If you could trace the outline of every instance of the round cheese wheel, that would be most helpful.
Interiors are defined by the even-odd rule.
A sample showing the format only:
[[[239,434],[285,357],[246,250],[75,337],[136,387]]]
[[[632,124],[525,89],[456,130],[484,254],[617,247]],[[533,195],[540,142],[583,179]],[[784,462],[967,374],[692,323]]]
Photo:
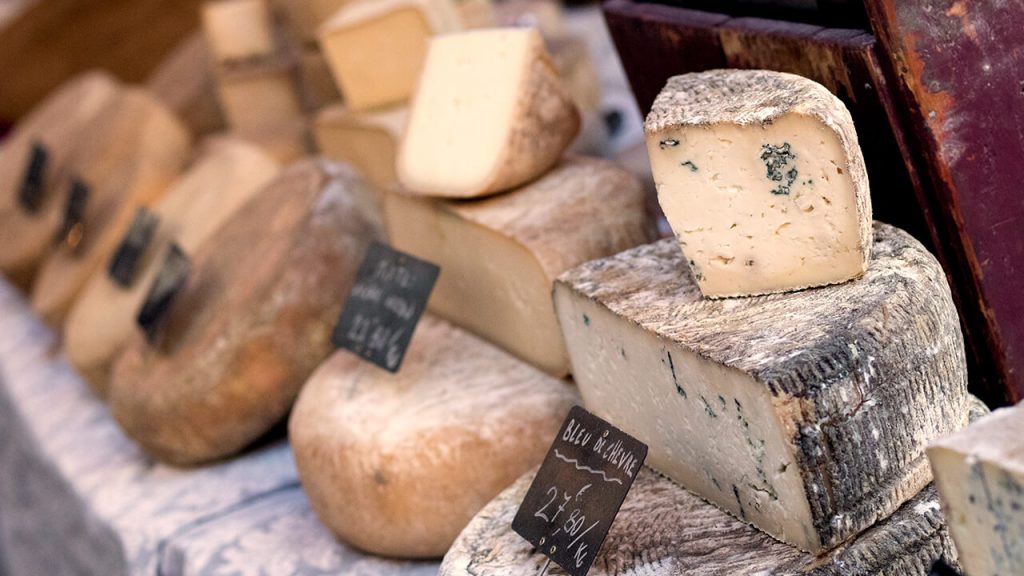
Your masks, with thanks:
[[[133,337],[115,363],[108,397],[114,417],[131,437],[156,459],[179,465],[199,464],[232,455],[263,435],[286,415],[307,376],[334,350],[329,337],[370,241],[383,238],[383,227],[374,195],[348,166],[306,160],[291,166],[255,197],[199,249],[192,261],[192,273],[175,299],[153,346],[140,334]]]
[[[66,356],[99,395],[105,396],[111,365],[117,354],[136,329],[136,318],[159,271],[171,242],[176,242],[186,254],[194,254],[198,247],[278,173],[279,165],[255,145],[233,138],[218,138],[207,141],[202,154],[152,209],[159,222],[148,245],[140,255],[132,282],[127,286],[120,285],[109,276],[106,266],[101,267],[91,278],[72,307],[64,326],[63,343]]]
[[[60,87],[29,113],[15,128],[0,148],[0,270],[14,283],[27,290],[40,262],[50,248],[52,239],[61,223],[64,199],[57,188],[59,177],[74,149],[80,142],[90,141],[96,127],[91,125],[98,113],[114,99],[118,91],[118,82],[106,72],[92,71],[77,76]],[[33,151],[38,142],[46,152],[39,206],[35,212],[26,209],[19,202],[18,198]]]
[[[564,417],[578,397],[571,383],[551,377],[476,337],[441,320],[424,315],[414,335],[399,372],[394,374],[362,361],[346,351],[339,351],[314,374],[301,394],[290,421],[290,438],[302,483],[320,519],[344,541],[367,551],[387,556],[415,558],[442,556],[475,513],[520,475],[541,462]]]
[[[71,305],[92,274],[107,262],[129,226],[138,207],[152,202],[163,194],[186,161],[190,148],[190,134],[177,118],[146,90],[133,88],[123,90],[96,118],[95,127],[86,144],[76,150],[58,188],[61,205],[65,204],[74,179],[88,186],[80,235],[71,242],[62,242],[53,249],[41,266],[31,294],[32,307],[50,324],[57,325],[62,322]]]

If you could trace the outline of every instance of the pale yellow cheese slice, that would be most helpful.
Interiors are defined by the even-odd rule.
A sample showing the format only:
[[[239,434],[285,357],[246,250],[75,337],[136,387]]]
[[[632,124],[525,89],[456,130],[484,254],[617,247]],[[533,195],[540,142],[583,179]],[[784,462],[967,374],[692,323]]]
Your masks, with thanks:
[[[282,123],[302,118],[304,114],[296,80],[296,64],[289,58],[282,57],[250,65],[236,66],[220,69],[218,76],[218,91],[221,107],[232,129],[248,129]]]
[[[228,62],[262,57],[271,55],[277,50],[274,28],[270,11],[265,0],[214,0],[205,2],[202,6],[201,15],[204,33],[213,56],[219,62]]]
[[[361,112],[350,111],[342,105],[336,105],[322,111],[317,117],[315,124],[316,141],[322,154],[328,158],[349,163],[356,167],[369,182],[381,190],[395,190],[399,187],[395,166],[396,158],[408,113],[404,106],[377,111]]]

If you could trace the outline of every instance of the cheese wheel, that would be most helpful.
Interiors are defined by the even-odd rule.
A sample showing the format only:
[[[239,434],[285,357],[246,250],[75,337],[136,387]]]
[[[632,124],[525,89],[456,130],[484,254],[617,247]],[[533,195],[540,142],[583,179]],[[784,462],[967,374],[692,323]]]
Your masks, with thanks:
[[[204,2],[201,9],[201,16],[204,33],[213,56],[219,62],[227,62],[257,58],[272,55],[277,49],[274,28],[269,8],[265,0],[213,0]]]
[[[472,516],[519,475],[540,463],[568,410],[578,399],[570,383],[552,378],[459,329],[426,315],[421,319],[399,372],[394,374],[364,362],[346,351],[338,351],[310,378],[297,403],[288,428],[302,484],[321,520],[347,543],[384,556],[417,558],[442,556]]]
[[[375,111],[357,112],[349,110],[343,105],[336,105],[322,111],[317,117],[315,123],[315,137],[321,152],[329,158],[350,163],[360,170],[367,180],[381,190],[388,191],[398,190],[399,185],[395,169],[397,151],[401,141],[408,113],[407,108],[403,106]]]
[[[398,177],[407,190],[418,195],[466,198],[484,196],[511,189],[538,177],[551,168],[576,136],[580,126],[579,112],[563,85],[539,34],[533,29],[489,29],[446,35],[431,41],[424,71],[411,107],[409,122],[398,158]]]
[[[148,204],[164,193],[185,162],[190,150],[190,134],[175,116],[148,91],[136,87],[125,90],[100,113],[95,122],[95,130],[86,144],[77,149],[58,188],[65,204],[74,179],[79,180],[90,187],[84,213],[81,240],[74,246],[64,243],[56,247],[41,266],[31,294],[32,307],[51,324],[59,324],[90,276],[108,261],[131,222],[138,206]]]
[[[348,166],[306,160],[291,166],[255,197],[198,250],[192,262],[192,272],[167,315],[154,347],[141,334],[133,337],[115,363],[108,398],[114,418],[145,451],[163,462],[180,465],[200,464],[235,454],[257,439],[286,415],[305,380],[333,350],[329,337],[369,242],[384,237],[375,197]]]
[[[58,184],[66,163],[79,142],[91,138],[96,127],[91,124],[101,110],[113,100],[119,89],[117,81],[106,72],[90,71],[73,78],[56,90],[19,122],[0,147],[0,270],[17,285],[27,290],[40,262],[50,247],[53,237],[61,223],[61,215],[64,207],[63,196],[58,193]],[[21,206],[18,199],[35,143],[43,144],[47,157],[43,175],[43,187],[38,211],[33,214]]]
[[[472,201],[433,200],[388,194],[386,215],[393,245],[400,250],[435,263],[442,269],[428,306],[434,312],[478,334],[553,375],[564,376],[569,372],[569,360],[551,300],[552,281],[560,274],[581,263],[618,252],[653,239],[653,225],[644,207],[644,193],[638,181],[625,171],[607,161],[571,156],[542,178],[514,192]]]
[[[239,140],[220,138],[207,142],[204,152],[155,205],[152,212],[159,218],[153,237],[139,257],[133,282],[126,287],[114,282],[104,266],[94,274],[70,311],[63,331],[63,346],[68,359],[99,395],[105,396],[112,362],[125,343],[136,330],[136,318],[159,271],[171,242],[175,242],[188,254],[194,254],[200,245],[277,174],[280,165],[256,146]]]

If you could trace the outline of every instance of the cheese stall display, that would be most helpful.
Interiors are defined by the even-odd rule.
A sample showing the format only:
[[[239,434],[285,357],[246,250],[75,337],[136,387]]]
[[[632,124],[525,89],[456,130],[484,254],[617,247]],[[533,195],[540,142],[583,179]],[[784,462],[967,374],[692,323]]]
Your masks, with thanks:
[[[149,240],[136,244],[134,271],[122,280],[113,278],[108,267],[102,268],[95,273],[72,308],[64,325],[63,344],[68,359],[101,396],[105,396],[109,382],[111,365],[126,341],[135,333],[137,316],[159,272],[171,243],[176,243],[188,255],[194,254],[207,238],[265,186],[278,173],[279,165],[255,146],[239,140],[221,138],[207,142],[201,155],[152,208],[151,215],[156,218]]]

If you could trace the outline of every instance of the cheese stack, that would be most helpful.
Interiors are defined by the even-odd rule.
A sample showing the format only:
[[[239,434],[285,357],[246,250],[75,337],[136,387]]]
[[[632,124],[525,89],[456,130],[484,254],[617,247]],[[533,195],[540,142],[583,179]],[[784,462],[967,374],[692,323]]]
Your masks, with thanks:
[[[135,333],[137,316],[173,241],[188,255],[193,255],[212,234],[275,176],[279,169],[278,164],[255,145],[237,139],[217,138],[207,141],[201,155],[184,174],[179,177],[163,198],[154,205],[151,213],[157,219],[148,241],[139,246],[133,273],[128,275],[126,284],[112,278],[109,266],[100,269],[93,275],[72,308],[64,327],[63,346],[69,360],[100,396],[105,396],[109,382],[111,365],[126,341]]]
[[[568,359],[551,303],[552,279],[572,266],[648,241],[652,236],[640,182],[605,160],[561,157],[579,127],[576,107],[564,90],[537,31],[524,29],[494,29],[433,38],[410,112],[408,131],[399,149],[397,180],[407,195],[387,193],[385,215],[394,248],[440,265],[441,272],[428,304],[429,311],[457,324],[458,328],[428,314],[417,329],[400,373],[394,375],[360,362],[348,352],[339,352],[308,384],[289,424],[300,477],[320,518],[346,542],[379,554],[402,557],[436,557],[444,553],[470,518],[522,471],[538,464],[576,395],[567,381]]]
[[[576,378],[586,407],[649,445],[648,464],[722,509],[789,544],[817,555],[831,550],[894,513],[932,480],[923,451],[927,442],[964,426],[969,416],[964,345],[950,291],[940,265],[914,238],[888,225],[872,225],[866,173],[852,121],[844,105],[821,85],[794,75],[763,71],[720,70],[671,78],[655,102],[646,124],[648,148],[659,199],[676,237],[585,264],[559,277],[553,296]]]

